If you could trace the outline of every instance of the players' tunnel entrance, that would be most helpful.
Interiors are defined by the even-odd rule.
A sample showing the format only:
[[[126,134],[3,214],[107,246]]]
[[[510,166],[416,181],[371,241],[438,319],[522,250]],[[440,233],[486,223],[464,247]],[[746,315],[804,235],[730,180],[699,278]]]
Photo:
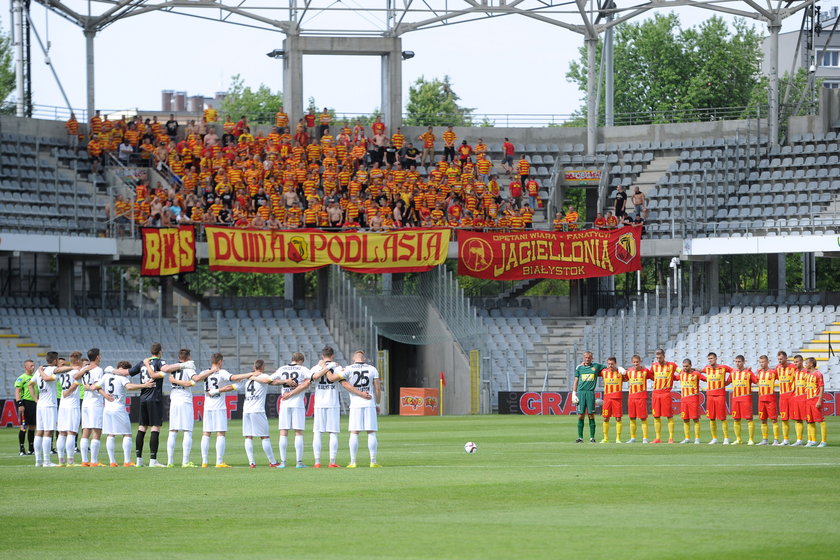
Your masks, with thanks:
[[[384,337],[379,337],[379,349],[388,351],[390,378],[390,386],[387,397],[391,414],[399,414],[399,396],[401,387],[422,387],[423,377],[418,367],[418,346],[414,345],[401,343]]]

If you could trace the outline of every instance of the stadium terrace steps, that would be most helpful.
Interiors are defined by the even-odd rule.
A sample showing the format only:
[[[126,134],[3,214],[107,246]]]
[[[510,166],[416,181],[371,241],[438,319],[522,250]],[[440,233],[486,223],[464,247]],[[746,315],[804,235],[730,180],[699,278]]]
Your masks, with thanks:
[[[641,192],[647,196],[649,191],[656,186],[660,179],[671,166],[679,160],[679,156],[665,155],[655,155],[654,159],[650,162],[641,174],[636,179],[630,187],[639,187]],[[632,202],[628,199],[628,207],[632,208]],[[627,195],[632,197],[632,191]]]
[[[573,365],[577,364],[580,358],[577,354],[583,352],[583,340],[585,328],[593,323],[593,318],[582,317],[558,318],[542,318],[542,324],[546,327],[547,334],[542,334],[534,344],[533,350],[529,351],[529,362],[533,363],[528,368],[527,389],[531,391],[541,391],[545,381],[545,390],[550,391],[570,390],[570,374]]]

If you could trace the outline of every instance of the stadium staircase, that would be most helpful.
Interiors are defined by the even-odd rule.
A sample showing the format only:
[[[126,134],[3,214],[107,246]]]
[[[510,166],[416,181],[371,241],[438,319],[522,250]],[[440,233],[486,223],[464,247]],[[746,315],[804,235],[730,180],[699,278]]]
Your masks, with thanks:
[[[829,311],[830,306],[826,306],[824,315],[832,319],[821,331],[816,333],[811,339],[804,342],[797,352],[806,357],[813,356],[817,360],[819,369],[824,372],[825,378],[826,390],[840,390],[840,357],[836,353],[840,348],[840,321],[836,321],[838,315]]]
[[[592,318],[579,317],[567,318],[558,317],[556,318],[542,318],[541,323],[545,327],[544,334],[540,336],[529,353],[529,371],[526,387],[527,391],[568,391],[572,389],[571,380],[573,370],[580,361],[584,346],[584,330],[594,322]]]

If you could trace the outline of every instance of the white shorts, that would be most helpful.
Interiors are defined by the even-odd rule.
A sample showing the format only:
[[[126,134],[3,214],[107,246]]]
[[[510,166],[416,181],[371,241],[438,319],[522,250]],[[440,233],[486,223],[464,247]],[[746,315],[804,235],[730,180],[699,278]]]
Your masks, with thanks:
[[[303,430],[305,427],[305,409],[302,407],[286,407],[281,404],[279,412],[279,430]]]
[[[253,413],[244,413],[242,419],[242,430],[243,436],[260,437],[269,437],[269,427],[266,413],[262,412],[255,412]]]
[[[36,426],[38,431],[55,431],[57,423],[57,407],[53,406],[37,406],[36,411]]]
[[[204,411],[202,430],[204,432],[226,432],[228,427],[227,410],[214,410]]]
[[[169,430],[192,431],[194,426],[194,412],[192,402],[171,402],[169,414]]]
[[[314,410],[313,432],[317,432],[338,433],[340,430],[340,410],[338,407],[324,408],[316,408]]]
[[[103,414],[103,433],[107,435],[131,435],[131,423],[128,413],[123,409],[112,411],[106,410]]]
[[[82,429],[102,429],[103,425],[103,407],[99,406],[87,406],[89,407],[82,406]]]
[[[80,407],[59,407],[58,412],[57,431],[78,432],[81,418]]]
[[[349,431],[377,431],[378,427],[377,420],[377,412],[375,407],[365,407],[363,408],[350,408],[349,413]]]

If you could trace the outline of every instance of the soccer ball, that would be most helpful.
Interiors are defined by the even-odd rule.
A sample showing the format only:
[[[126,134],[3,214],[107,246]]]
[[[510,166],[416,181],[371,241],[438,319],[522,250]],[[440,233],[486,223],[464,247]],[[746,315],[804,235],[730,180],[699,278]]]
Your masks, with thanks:
[[[603,399],[598,398],[600,399],[595,399],[595,406],[602,406],[603,404]]]
[[[464,448],[465,452],[469,454],[473,454],[477,451],[477,447],[475,443],[470,441],[470,442],[465,443]]]

